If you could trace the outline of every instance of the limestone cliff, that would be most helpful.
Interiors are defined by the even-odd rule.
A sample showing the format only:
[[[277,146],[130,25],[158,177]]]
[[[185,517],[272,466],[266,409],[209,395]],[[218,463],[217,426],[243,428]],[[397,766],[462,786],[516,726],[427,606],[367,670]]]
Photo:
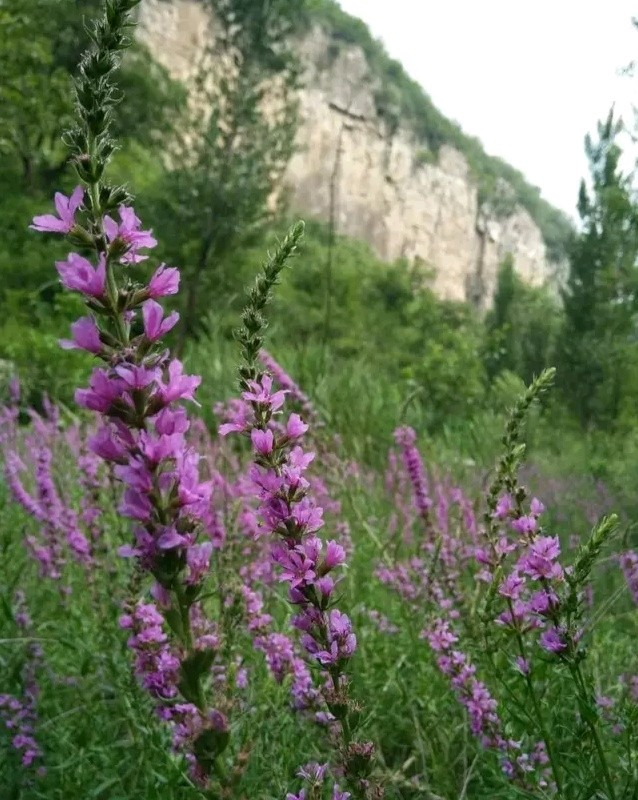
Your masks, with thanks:
[[[375,83],[362,50],[352,45],[337,45],[328,32],[318,26],[299,43],[306,76],[300,98],[301,123],[298,134],[298,149],[287,168],[286,180],[294,211],[327,221],[332,210],[337,232],[368,241],[381,258],[392,260],[402,256],[425,265],[434,271],[433,288],[443,298],[471,301],[481,309],[489,305],[493,294],[498,266],[508,252],[513,256],[516,271],[527,282],[536,286],[550,279],[554,271],[540,230],[525,208],[511,203],[499,210],[479,205],[478,190],[463,154],[448,146],[442,146],[434,163],[424,156],[423,146],[404,127],[391,131],[377,114],[374,99]],[[207,31],[205,11],[196,0],[145,0],[141,7],[138,35],[155,57],[175,77],[188,82]]]

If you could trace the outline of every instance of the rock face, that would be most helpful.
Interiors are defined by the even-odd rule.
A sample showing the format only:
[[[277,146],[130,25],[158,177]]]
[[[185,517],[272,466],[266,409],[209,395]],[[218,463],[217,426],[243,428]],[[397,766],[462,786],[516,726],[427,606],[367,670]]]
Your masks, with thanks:
[[[423,158],[423,147],[406,128],[390,132],[377,114],[374,99],[374,82],[362,49],[348,45],[336,45],[328,33],[317,26],[299,45],[307,76],[300,97],[301,124],[298,133],[298,149],[287,167],[286,182],[294,211],[326,221],[333,215],[337,232],[367,241],[381,258],[391,261],[401,257],[423,264],[433,272],[432,287],[443,298],[471,302],[481,309],[490,306],[499,265],[508,253],[512,255],[516,271],[525,282],[540,286],[554,274],[540,230],[526,210],[515,205],[500,214],[479,205],[478,190],[462,153],[443,145],[434,164]],[[197,0],[146,0],[141,6],[138,36],[173,77],[187,82],[191,77],[207,31],[206,12]]]

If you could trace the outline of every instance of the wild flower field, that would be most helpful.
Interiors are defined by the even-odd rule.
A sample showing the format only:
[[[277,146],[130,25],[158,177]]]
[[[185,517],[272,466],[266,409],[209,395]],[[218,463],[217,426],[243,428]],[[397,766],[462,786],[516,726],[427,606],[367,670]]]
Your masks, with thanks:
[[[635,646],[638,618],[638,554],[629,548],[632,521],[611,514],[605,487],[547,481],[524,464],[526,423],[534,405],[551,387],[553,370],[542,372],[504,418],[500,456],[485,479],[457,480],[430,451],[425,458],[416,431],[407,424],[373,442],[374,459],[356,459],[305,391],[267,349],[265,338],[271,296],[302,241],[303,225],[297,224],[257,271],[237,333],[236,368],[229,359],[219,367],[237,391],[219,396],[213,409],[198,406],[200,378],[161,344],[179,318],[166,307],[179,290],[179,269],[152,261],[156,238],[137,217],[126,188],[110,186],[103,175],[111,154],[110,114],[118,98],[114,77],[134,0],[110,0],[79,70],[75,128],[66,136],[81,184],[69,195],[55,194],[55,211],[33,218],[34,233],[66,237],[70,253],[52,266],[65,290],[80,297],[86,310],[62,345],[96,362],[88,386],[78,387],[73,410],[46,402],[38,412],[23,402],[17,380],[0,412],[2,466],[0,624],[0,797],[48,800],[206,798],[317,800],[545,798],[627,800],[638,797],[638,663]]]

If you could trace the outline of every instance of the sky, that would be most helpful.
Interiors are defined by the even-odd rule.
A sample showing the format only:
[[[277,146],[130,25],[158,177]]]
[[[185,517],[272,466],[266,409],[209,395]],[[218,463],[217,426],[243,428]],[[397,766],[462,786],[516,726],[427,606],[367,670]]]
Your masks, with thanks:
[[[382,40],[386,48],[423,87],[443,114],[457,121],[466,132],[479,138],[488,152],[497,155],[517,167],[548,201],[574,217],[579,182],[588,172],[583,146],[585,133],[595,132],[597,120],[606,116],[612,103],[628,122],[633,121],[632,104],[638,105],[638,79],[619,75],[621,69],[638,56],[638,31],[632,27],[631,16],[638,16],[638,0],[428,0],[339,0],[343,10],[366,21],[374,36]],[[631,147],[631,160],[638,155]]]

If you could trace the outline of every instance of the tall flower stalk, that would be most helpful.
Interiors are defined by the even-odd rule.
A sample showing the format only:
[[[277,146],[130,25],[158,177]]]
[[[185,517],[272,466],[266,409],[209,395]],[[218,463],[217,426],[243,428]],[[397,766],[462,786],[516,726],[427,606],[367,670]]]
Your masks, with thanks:
[[[166,316],[158,300],[178,293],[179,271],[161,264],[147,281],[141,280],[139,264],[148,258],[146,251],[157,244],[150,230],[143,230],[123,188],[109,186],[103,174],[115,147],[109,132],[117,96],[114,77],[122,50],[127,46],[131,12],[138,0],[107,0],[104,17],[91,30],[93,46],[82,58],[76,83],[78,125],[67,135],[77,171],[85,186],[78,186],[69,197],[55,195],[57,215],[36,216],[32,226],[35,230],[66,235],[84,254],[74,252],[56,265],[63,287],[82,295],[89,313],[71,326],[72,338],[62,346],[86,350],[103,363],[92,372],[88,387],[75,392],[78,405],[97,413],[103,423],[89,444],[94,453],[113,465],[114,474],[126,486],[119,511],[134,522],[133,541],[121,549],[120,554],[135,557],[140,568],[154,578],[153,602],[137,601],[121,619],[122,627],[130,631],[129,645],[135,654],[135,668],[141,683],[154,697],[160,716],[171,724],[175,748],[187,755],[194,777],[205,786],[216,773],[224,773],[221,757],[230,737],[226,710],[214,695],[212,668],[219,642],[214,625],[206,620],[200,597],[213,548],[215,525],[210,503],[212,484],[199,479],[198,455],[185,439],[190,423],[179,401],[192,400],[201,378],[184,374],[182,364],[161,347],[161,339],[179,321],[176,311]]]
[[[292,389],[277,389],[270,374],[264,369],[263,342],[267,322],[263,313],[287,259],[294,253],[304,228],[297,224],[282,242],[277,252],[265,263],[250,292],[241,327],[237,333],[243,357],[240,369],[240,385],[244,409],[233,421],[220,427],[220,434],[241,433],[250,437],[254,461],[251,477],[258,502],[260,522],[256,535],[268,535],[271,540],[271,560],[279,570],[280,581],[288,585],[289,601],[296,610],[291,623],[301,633],[301,643],[309,659],[320,667],[324,682],[323,697],[338,734],[338,769],[357,798],[382,797],[383,789],[369,778],[373,767],[374,744],[354,738],[361,707],[350,697],[348,670],[357,642],[350,618],[337,607],[335,571],[346,563],[345,548],[334,539],[325,542],[317,535],[323,526],[323,508],[314,500],[306,472],[314,458],[314,453],[304,451],[301,442],[309,427],[297,413],[290,414],[284,422],[274,423],[284,409],[286,396]]]

